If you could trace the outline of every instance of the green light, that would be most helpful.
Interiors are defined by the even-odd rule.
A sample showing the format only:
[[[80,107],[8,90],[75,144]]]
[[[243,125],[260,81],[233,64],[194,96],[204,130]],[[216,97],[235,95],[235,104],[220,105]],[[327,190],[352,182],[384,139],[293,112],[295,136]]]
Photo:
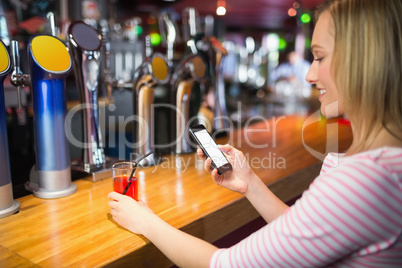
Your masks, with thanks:
[[[160,34],[156,33],[151,33],[150,35],[150,39],[151,45],[156,46],[160,44],[161,42],[161,38]]]
[[[301,15],[300,19],[302,23],[309,23],[311,20],[311,18],[309,14],[305,13]]]
[[[312,42],[311,38],[306,38],[305,41],[305,47],[306,49],[310,49],[311,45],[311,40]]]
[[[287,47],[287,43],[285,39],[281,38],[279,38],[279,41],[278,50],[283,50]]]
[[[143,28],[141,26],[137,25],[136,28],[136,33],[137,35],[141,35],[143,31]]]

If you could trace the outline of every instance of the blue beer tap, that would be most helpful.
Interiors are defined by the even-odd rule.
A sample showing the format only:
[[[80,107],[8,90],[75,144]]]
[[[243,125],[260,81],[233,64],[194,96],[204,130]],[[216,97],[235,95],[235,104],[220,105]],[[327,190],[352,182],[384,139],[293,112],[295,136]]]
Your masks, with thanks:
[[[38,35],[31,38],[28,44],[28,55],[30,75],[22,74],[19,67],[19,58],[18,43],[12,40],[12,51],[14,67],[14,74],[12,78],[13,85],[18,87],[21,86],[30,85],[32,92],[35,144],[36,165],[32,168],[30,175],[30,180],[26,183],[25,188],[33,192],[34,196],[41,198],[59,198],[73,194],[76,190],[76,185],[71,182],[71,177],[69,147],[65,130],[66,109],[65,82],[67,76],[72,68],[72,62],[68,49],[65,44],[55,37],[47,35]]]
[[[11,64],[8,52],[6,47],[2,41],[0,41],[0,168],[1,172],[0,177],[0,219],[11,215],[19,211],[20,206],[19,202],[13,199],[13,195],[11,179],[11,175],[9,159],[8,144],[7,134],[6,115],[5,108],[4,89],[3,84],[4,80],[11,70]]]

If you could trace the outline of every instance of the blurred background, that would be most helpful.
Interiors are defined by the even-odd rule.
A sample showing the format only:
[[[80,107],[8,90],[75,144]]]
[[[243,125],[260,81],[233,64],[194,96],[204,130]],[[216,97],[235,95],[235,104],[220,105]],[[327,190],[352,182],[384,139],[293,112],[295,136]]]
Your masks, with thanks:
[[[81,20],[95,28],[102,37],[104,46],[108,49],[102,68],[108,70],[107,75],[122,84],[133,79],[135,71],[146,58],[146,48],[165,55],[174,67],[185,56],[190,46],[188,41],[194,39],[194,33],[214,38],[217,47],[222,46],[227,53],[222,61],[221,74],[223,78],[225,97],[225,111],[235,127],[241,127],[253,120],[288,114],[307,114],[319,109],[314,88],[303,80],[312,59],[310,49],[311,37],[314,24],[314,8],[324,0],[128,0],[0,0],[0,37],[6,46],[10,45],[11,40],[18,40],[21,53],[21,69],[27,73],[26,46],[33,35],[50,33],[49,11],[54,14],[58,39],[68,41],[67,31],[71,22]],[[15,197],[20,196],[23,190],[20,186],[29,176],[30,169],[35,161],[34,152],[31,94],[29,87],[24,87],[22,97],[24,106],[18,109],[15,89],[7,78],[4,85],[5,92],[10,158]],[[131,151],[125,141],[132,139],[132,130],[129,125],[125,127],[122,137],[120,127],[112,126],[107,118],[115,117],[128,118],[133,114],[132,91],[118,85],[110,91],[104,77],[100,77],[99,90],[100,116],[106,155],[128,159]],[[79,92],[72,72],[66,82],[67,108],[79,103]],[[82,121],[81,116],[78,112],[71,122],[72,135],[80,140]],[[168,103],[169,98],[164,95],[167,90],[155,89],[155,100]],[[70,156],[72,160],[80,157],[81,149],[70,144]],[[206,108],[214,106],[214,95],[204,100]],[[20,163],[18,168],[13,166],[17,159]],[[157,121],[157,124],[163,124],[163,118]]]

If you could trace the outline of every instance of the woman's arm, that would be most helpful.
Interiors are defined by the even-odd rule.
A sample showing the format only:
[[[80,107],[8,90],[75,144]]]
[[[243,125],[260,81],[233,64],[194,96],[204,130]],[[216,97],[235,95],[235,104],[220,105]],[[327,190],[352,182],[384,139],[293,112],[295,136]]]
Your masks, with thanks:
[[[171,226],[156,215],[141,201],[137,202],[130,197],[113,192],[108,195],[110,208],[113,218],[118,224],[134,233],[144,235],[173,262],[180,267],[208,267],[211,258],[213,254],[218,248],[204,241],[179,230]]]
[[[246,193],[244,193],[245,196],[264,219],[268,223],[272,221],[284,213],[288,206],[284,203],[274,194],[269,189],[263,182],[261,179],[256,176],[256,179],[252,179],[248,185],[248,189]]]

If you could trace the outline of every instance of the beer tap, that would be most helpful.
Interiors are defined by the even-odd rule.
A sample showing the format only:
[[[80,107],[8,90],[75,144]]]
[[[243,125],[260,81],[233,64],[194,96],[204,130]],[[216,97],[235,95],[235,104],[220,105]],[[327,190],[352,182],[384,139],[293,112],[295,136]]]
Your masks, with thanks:
[[[183,30],[183,36],[184,40],[189,40],[201,32],[201,28],[200,24],[199,15],[196,9],[192,7],[189,7],[184,9],[182,14]]]
[[[101,69],[103,73],[103,78],[101,74],[100,79],[101,82],[102,80],[106,87],[106,94],[109,100],[112,100],[112,88],[113,90],[112,83],[111,84],[112,79],[110,71],[110,45],[111,47],[109,36],[109,30],[108,21],[104,19],[100,21],[101,30],[101,38],[102,42],[101,51],[101,61],[102,59]]]
[[[47,14],[47,18],[49,22],[50,26],[51,35],[55,37],[57,37],[57,29],[56,24],[55,17],[53,12],[48,12]]]
[[[4,80],[11,70],[11,64],[8,52],[4,43],[0,40],[0,168],[1,172],[0,177],[0,219],[11,215],[19,211],[20,207],[19,202],[13,199],[13,193],[11,179],[11,175],[9,159],[8,144],[7,132],[6,113],[5,108],[4,89],[3,84]]]
[[[159,25],[160,31],[163,41],[165,44],[167,48],[166,55],[167,59],[169,62],[173,62],[174,56],[174,44],[180,41],[180,38],[178,32],[176,23],[173,21],[169,13],[165,11],[164,11],[160,13],[158,17],[159,21]]]
[[[130,80],[121,77],[121,73],[125,70],[127,74],[135,64],[128,62],[128,59],[132,59],[134,63],[138,62],[140,58],[138,54],[142,45],[138,41],[128,45],[120,43],[114,43],[115,51],[111,52],[112,47],[108,35],[108,31],[107,24],[103,24],[102,28],[103,44],[103,52],[106,57],[105,62],[104,77],[109,92],[115,89],[122,88],[132,90],[133,99],[134,117],[135,117],[134,124],[133,138],[134,146],[133,150],[134,158],[139,155],[143,155],[154,149],[155,145],[154,98],[156,85],[162,85],[168,83],[170,78],[169,64],[163,55],[159,53],[153,53],[150,44],[150,37],[146,35],[145,42],[145,57],[134,71],[133,76]],[[157,164],[160,160],[159,155],[159,151],[158,151],[138,163],[139,166],[148,166]],[[132,27],[136,29],[140,21],[137,17],[130,21]],[[115,67],[115,71],[117,78],[112,78],[112,73],[111,68]],[[115,62],[115,66],[111,66],[111,62]],[[125,64],[122,63],[124,58]],[[135,55],[133,59],[131,55]],[[117,69],[121,69],[120,73]]]
[[[209,103],[214,113],[214,118],[212,124],[212,128],[216,135],[226,135],[225,129],[229,128],[229,124],[226,107],[226,99],[225,86],[222,71],[222,66],[224,58],[228,53],[220,41],[212,35],[213,23],[214,23],[212,15],[205,18],[205,31],[208,35],[200,31],[200,25],[197,11],[193,8],[188,8],[184,11],[183,18],[183,25],[188,25],[184,30],[191,39],[189,39],[188,43],[192,44],[192,51],[205,55],[208,63],[208,69],[210,72],[210,76],[204,87],[205,87],[204,94],[204,98],[208,99],[208,94],[213,94],[214,103]]]
[[[143,61],[142,48],[140,42],[138,42],[137,36],[130,30],[125,34],[128,38],[128,42],[122,42],[122,40],[117,40],[113,41],[109,36],[109,27],[107,21],[102,20],[101,23],[102,47],[103,68],[103,80],[107,88],[109,98],[111,99],[112,91],[116,89],[122,88],[130,90],[134,87],[132,75],[134,69],[136,69]],[[137,29],[141,21],[140,18],[133,18],[126,23],[129,23],[132,29]]]
[[[200,89],[201,95],[205,95],[207,85],[208,69],[207,63],[208,61],[208,55],[201,50],[197,41],[199,36],[198,32],[200,28],[197,11],[193,8],[186,8],[183,12],[182,20],[183,22],[183,37],[186,42],[186,55],[182,61],[178,63],[172,75],[171,84],[172,89],[171,102],[175,107],[175,111],[171,116],[171,124],[174,126],[171,131],[173,146],[172,151],[176,154],[181,154],[193,152],[193,148],[188,133],[189,125],[199,123],[198,112],[196,113],[194,118],[189,118],[192,117],[190,109],[197,110],[200,108],[203,97],[198,97],[195,93],[195,88]]]
[[[66,103],[64,88],[65,88],[65,80],[72,68],[72,63],[68,49],[65,44],[55,37],[47,35],[39,35],[32,37],[28,44],[28,55],[30,75],[23,74],[19,67],[19,57],[18,42],[12,40],[12,48],[11,50],[14,68],[13,74],[11,78],[12,84],[18,88],[29,85],[32,91],[36,163],[31,170],[29,180],[25,185],[26,189],[32,191],[35,196],[41,198],[57,198],[67,196],[73,194],[76,190],[76,185],[71,183],[71,177],[69,147],[65,133]]]
[[[176,110],[171,120],[174,124],[175,128],[172,129],[173,133],[172,135],[175,139],[175,145],[174,152],[177,154],[189,153],[193,151],[193,149],[190,143],[189,133],[190,121],[190,103],[193,87],[195,82],[201,82],[205,79],[207,71],[205,60],[199,55],[189,54],[177,67],[174,72],[171,80],[172,90],[172,103],[176,106]],[[202,102],[199,99],[199,104]]]
[[[101,129],[100,128],[99,114],[98,91],[99,72],[101,61],[101,46],[102,44],[101,37],[95,29],[82,21],[75,21],[69,26],[68,33],[68,42],[75,66],[74,71],[76,83],[80,94],[81,109],[83,118],[82,121],[83,141],[82,146],[82,158],[72,161],[72,170],[79,172],[92,175],[92,181],[97,181],[111,176],[111,168],[115,160],[106,156],[104,152]]]
[[[224,81],[222,68],[224,59],[227,54],[227,51],[220,41],[213,36],[209,36],[209,41],[211,45],[212,51],[212,59],[214,59],[212,66],[214,72],[213,77],[213,81],[215,88],[214,92],[215,106],[215,116],[213,124],[213,128],[217,133],[219,135],[227,135],[226,130],[229,126],[228,116],[227,111],[225,86]]]
[[[163,55],[159,53],[152,53],[149,37],[148,35],[146,38],[146,57],[143,63],[135,71],[133,83],[134,87],[132,88],[133,92],[134,114],[137,119],[134,123],[134,141],[136,144],[134,148],[134,153],[137,157],[146,153],[154,149],[155,141],[154,117],[153,113],[154,95],[154,87],[158,84],[165,84],[169,82],[170,78],[169,65]],[[147,166],[159,164],[160,159],[157,154],[153,154],[138,163],[139,166]]]
[[[24,74],[21,70],[20,66],[20,62],[19,51],[18,42],[13,40],[12,42],[11,40],[11,50],[12,62],[14,66],[11,76],[10,80],[12,85],[16,87],[17,88],[17,92],[18,108],[21,108],[21,87],[30,86],[31,81],[30,76],[29,74]]]

